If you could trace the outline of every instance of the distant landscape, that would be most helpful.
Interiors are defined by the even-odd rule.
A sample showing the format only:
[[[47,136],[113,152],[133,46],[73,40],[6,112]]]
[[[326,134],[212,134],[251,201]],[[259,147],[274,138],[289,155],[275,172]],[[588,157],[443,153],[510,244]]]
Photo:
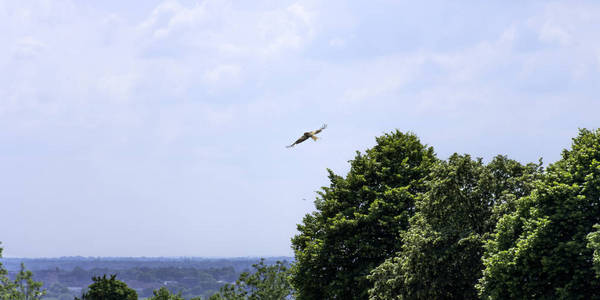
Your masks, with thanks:
[[[233,283],[241,273],[249,271],[260,259],[255,257],[225,258],[179,257],[158,257],[154,258],[140,257],[62,257],[60,258],[2,258],[0,261],[7,269],[9,277],[14,278],[19,271],[21,263],[24,263],[27,269],[32,271],[34,275],[34,280],[43,282],[43,288],[47,290],[47,294],[41,299],[50,300],[71,300],[82,294],[82,290],[89,286],[92,282],[92,277],[107,274],[117,274],[117,278],[136,290],[140,298],[152,296],[152,291],[164,286],[174,293],[180,293],[187,299],[200,296],[204,299],[218,291],[220,287],[227,283]],[[265,259],[265,264],[272,264],[278,261],[292,261],[293,257],[270,257]]]
[[[199,257],[157,258],[127,258],[77,257],[26,259],[11,258],[0,261],[0,299],[23,300],[43,299],[60,300],[250,300],[254,299],[279,300],[351,299],[362,300],[423,299],[600,299],[600,130],[580,129],[570,148],[563,150],[561,159],[543,168],[542,162],[523,164],[500,154],[486,164],[483,159],[456,153],[444,160],[437,157],[432,146],[424,145],[415,134],[395,131],[376,138],[377,145],[363,153],[357,152],[345,177],[329,171],[330,186],[322,188],[315,203],[315,211],[306,215],[297,227],[299,233],[290,240],[295,257],[203,258]]]
[[[264,0],[0,1],[0,244],[0,300],[473,300],[546,299],[600,300],[600,38],[600,1],[374,1]]]

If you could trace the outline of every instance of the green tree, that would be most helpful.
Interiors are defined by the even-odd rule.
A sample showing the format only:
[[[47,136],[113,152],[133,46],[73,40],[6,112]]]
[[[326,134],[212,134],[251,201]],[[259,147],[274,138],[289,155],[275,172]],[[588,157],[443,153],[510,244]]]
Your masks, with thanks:
[[[292,289],[289,280],[289,270],[286,266],[285,262],[278,261],[273,265],[265,265],[263,258],[258,264],[253,264],[254,273],[245,272],[241,274],[235,285],[227,284],[221,288],[219,292],[211,296],[208,300],[277,300],[288,299],[292,294]]]
[[[422,144],[414,134],[396,131],[376,138],[377,145],[363,153],[357,152],[355,159],[350,161],[351,168],[346,178],[336,175],[329,169],[330,186],[322,188],[315,203],[316,211],[305,216],[302,224],[298,225],[299,234],[292,239],[296,261],[292,269],[292,283],[297,292],[297,299],[368,299],[368,290],[372,285],[366,277],[373,269],[399,250],[402,244],[399,235],[408,228],[409,219],[414,213],[415,197],[425,190],[424,181],[431,168],[437,161],[433,148]]]
[[[1,261],[0,264],[0,299],[7,299],[13,289],[13,285],[9,277],[8,278],[8,273]],[[2,258],[2,253],[3,249],[4,248],[0,247],[0,258]]]
[[[163,287],[162,287],[158,290],[154,290],[153,292],[153,296],[149,297],[148,300],[185,300],[181,295],[181,293],[175,294],[171,293],[167,288]]]
[[[41,289],[44,283],[34,281],[32,272],[26,269],[23,263],[21,263],[21,267],[14,280],[10,280],[7,271],[0,262],[0,299],[23,300],[32,300],[41,299],[42,296],[46,294],[46,291]],[[0,257],[1,259],[3,250],[0,246]]]
[[[573,139],[571,150],[564,150],[559,161],[549,166],[545,175],[537,184],[530,196],[523,197],[517,201],[515,212],[503,216],[498,223],[493,237],[486,245],[483,261],[485,268],[478,285],[481,298],[489,299],[600,299],[600,280],[595,279],[593,264],[593,249],[588,247],[588,234],[594,230],[593,225],[600,223],[600,130],[592,131],[582,129],[577,137]]]
[[[485,239],[495,226],[498,216],[514,207],[513,200],[529,193],[533,187],[533,182],[541,173],[541,165],[531,164],[524,166],[503,156],[498,156],[485,166],[480,159],[472,160],[470,156],[454,154],[446,161],[440,163],[433,168],[427,179],[427,191],[418,197],[415,214],[410,220],[410,228],[402,236],[403,241],[402,250],[393,258],[388,259],[374,270],[369,278],[374,281],[374,287],[370,291],[370,299],[477,299],[475,285],[483,267],[481,259]]]
[[[25,264],[21,263],[21,268],[14,281],[15,291],[10,299],[19,300],[28,300],[41,299],[42,296],[46,294],[46,290],[42,290],[43,282],[37,282],[33,280],[33,273],[25,268]]]
[[[589,248],[594,251],[593,252],[593,260],[594,268],[596,272],[596,276],[600,279],[600,226],[599,224],[595,224],[593,228],[596,229],[587,236],[588,242],[588,248]]]
[[[137,300],[138,298],[136,291],[130,288],[123,282],[116,279],[116,274],[112,274],[109,279],[105,274],[101,277],[97,276],[92,277],[93,283],[88,287],[88,291],[83,294],[81,300]]]

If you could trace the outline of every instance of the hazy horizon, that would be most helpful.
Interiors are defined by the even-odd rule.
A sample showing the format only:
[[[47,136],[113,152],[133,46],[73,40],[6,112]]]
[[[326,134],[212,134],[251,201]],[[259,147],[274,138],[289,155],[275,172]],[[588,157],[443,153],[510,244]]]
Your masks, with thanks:
[[[374,146],[376,137],[396,129],[415,133],[443,159],[457,151],[489,160],[499,153],[522,162],[536,162],[542,156],[545,165],[557,160],[580,128],[599,128],[600,94],[600,3],[592,1],[415,2],[405,1],[276,1],[176,0],[84,2],[66,1],[0,1],[0,66],[7,71],[0,75],[0,239],[6,257],[113,256],[126,257],[158,256],[239,257],[293,256],[289,243],[304,215],[314,210],[315,190],[328,185],[327,168],[345,176],[355,152]],[[318,142],[308,141],[286,150],[304,131],[316,129],[328,123]]]
[[[216,259],[229,259],[227,260],[236,259],[259,258],[278,258],[280,257],[293,258],[293,256],[276,255],[268,256],[221,256],[156,256],[69,256],[47,257],[16,257],[3,255],[0,261],[6,259],[30,259],[34,260],[37,259],[54,259],[58,260],[63,259],[124,259],[205,259],[209,260]]]

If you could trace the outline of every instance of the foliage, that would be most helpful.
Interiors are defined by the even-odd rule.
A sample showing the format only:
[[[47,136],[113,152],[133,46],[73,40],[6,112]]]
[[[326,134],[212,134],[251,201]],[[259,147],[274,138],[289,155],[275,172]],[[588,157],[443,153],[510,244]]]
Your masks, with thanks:
[[[21,268],[14,281],[15,291],[11,298],[15,300],[28,300],[41,299],[42,296],[46,294],[46,290],[42,290],[43,282],[37,282],[33,280],[33,273],[30,271],[25,269],[25,265],[21,263]]]
[[[72,295],[70,290],[65,286],[59,283],[54,282],[56,283],[51,284],[47,291],[47,293],[43,299],[46,300],[54,299],[59,300],[72,300],[74,299],[74,295]],[[46,285],[49,282],[45,282]]]
[[[184,300],[184,299],[181,295],[181,293],[175,294],[171,293],[166,287],[162,287],[158,290],[154,290],[153,292],[153,296],[150,297],[146,300]]]
[[[124,275],[120,271],[137,269],[143,273],[142,269],[162,269],[161,272],[171,272],[167,269],[192,269],[201,270],[212,275],[218,280],[235,281],[240,275],[233,270],[242,270],[250,268],[256,262],[256,258],[214,258],[192,257],[159,257],[155,258],[147,257],[78,257],[42,258],[3,258],[3,262],[6,269],[10,271],[11,269],[18,270],[20,262],[24,262],[29,268],[37,270],[54,270],[58,268],[62,270],[72,270],[77,267],[86,270],[100,269],[117,270],[120,278]],[[265,262],[272,263],[278,260],[283,260],[288,259],[285,257],[268,257]],[[90,280],[91,276],[86,279]]]
[[[46,298],[59,298],[67,294],[72,294],[70,300],[77,294],[68,290],[64,291],[67,286],[74,287],[87,287],[90,283],[92,277],[107,274],[117,274],[120,280],[127,283],[130,287],[136,289],[140,298],[152,296],[154,290],[160,288],[167,280],[169,291],[181,292],[183,298],[189,299],[194,296],[210,296],[222,286],[224,281],[229,282],[235,281],[241,272],[236,270],[232,267],[225,267],[201,269],[194,267],[186,267],[177,260],[173,266],[164,266],[164,262],[162,267],[151,267],[155,264],[152,258],[148,260],[148,267],[143,265],[124,269],[115,269],[103,267],[103,262],[100,258],[97,265],[89,263],[83,264],[93,268],[87,270],[77,266],[72,271],[58,268],[41,270],[36,271],[36,278],[42,279],[49,288]],[[238,259],[222,260],[241,267],[251,267],[251,260],[255,261],[257,259],[243,259],[244,264],[240,264]],[[136,263],[135,259],[121,259],[121,265],[125,267],[130,266]],[[190,263],[195,267],[199,263]]]
[[[25,265],[21,262],[21,267],[14,280],[10,280],[7,275],[8,273],[0,262],[0,299],[25,300],[33,300],[40,299],[47,292],[41,289],[43,284],[42,282],[37,282],[33,280],[33,273],[30,271],[25,269]],[[2,249],[0,246],[0,259],[2,256]]]
[[[158,289],[167,282],[169,290],[176,293],[180,292],[185,299],[201,296],[206,298],[218,291],[225,282],[234,282],[239,276],[242,271],[237,271],[250,268],[258,260],[254,258],[209,259],[195,258],[138,258],[132,257],[108,258],[67,257],[69,258],[52,258],[18,259],[14,258],[2,259],[4,266],[13,279],[19,269],[19,261],[24,261],[27,266],[36,269],[35,274],[36,279],[44,282],[47,292],[43,299],[56,300],[72,299],[76,296],[81,297],[81,292],[67,289],[67,287],[86,287],[92,283],[91,278],[105,274],[118,274],[117,278],[136,290],[139,298],[152,297],[154,289]],[[285,260],[285,257],[268,257],[264,262],[270,264],[278,260]]]
[[[243,272],[235,284],[228,284],[222,287],[219,292],[210,297],[209,300],[277,300],[286,299],[290,297],[292,293],[292,289],[289,280],[289,270],[286,266],[285,262],[278,261],[273,265],[265,265],[263,258],[259,263],[253,265],[255,273]]]
[[[6,299],[8,296],[12,287],[11,282],[7,275],[8,273],[1,261],[0,264],[0,299]],[[0,247],[0,258],[2,258],[2,255],[3,249],[4,248]],[[1,247],[1,242],[0,245]]]
[[[408,228],[409,218],[413,215],[415,197],[425,189],[424,182],[425,177],[437,160],[432,148],[422,144],[414,134],[396,131],[376,138],[377,145],[363,154],[357,152],[346,178],[336,175],[329,169],[330,186],[322,188],[316,201],[316,212],[305,216],[302,224],[298,225],[299,234],[292,239],[292,246],[295,252],[296,263],[293,268],[292,282],[297,291],[297,299],[367,299],[370,283],[367,277],[370,271],[399,250],[402,244],[400,238],[401,233]]]
[[[596,230],[587,235],[588,243],[587,247],[591,249],[594,251],[593,254],[593,260],[594,268],[596,272],[596,276],[600,279],[600,224],[595,224],[593,228]]]
[[[146,299],[148,300],[185,300],[185,299],[181,294],[181,292],[175,294],[170,291],[165,287],[161,287],[160,289],[156,290],[153,291],[153,295],[150,297]],[[201,300],[201,297],[196,297],[189,299],[192,300]]]
[[[534,298],[557,299],[600,299],[600,280],[594,280],[593,257],[593,249],[588,247],[588,234],[594,230],[593,225],[600,223],[600,130],[592,131],[582,129],[573,142],[571,150],[563,150],[562,159],[548,167],[547,172],[531,194],[518,200],[515,212],[503,216],[498,223],[492,239],[487,243],[483,258],[484,266],[483,276],[479,281],[478,287],[481,297],[485,299],[526,299]]]
[[[15,291],[14,283],[12,282],[8,276],[8,272],[0,261],[0,299],[8,299],[11,294]],[[4,248],[0,247],[0,258],[2,258],[2,253],[3,249]]]
[[[416,213],[410,220],[410,229],[402,236],[404,243],[401,250],[396,257],[387,260],[373,271],[369,278],[374,281],[374,288],[370,290],[370,299],[477,299],[477,293],[474,286],[480,276],[482,268],[481,257],[484,239],[493,229],[499,214],[510,209],[515,199],[529,193],[533,186],[533,180],[541,174],[540,165],[531,164],[526,166],[502,156],[497,156],[489,165],[484,165],[480,159],[472,160],[470,156],[454,154],[447,161],[441,162],[433,168],[427,179],[427,191],[419,197],[416,203]]]
[[[107,278],[105,274],[102,277],[96,276],[92,278],[93,282],[88,288],[87,292],[83,293],[81,300],[137,300],[138,298],[136,291],[130,288],[123,282],[116,279],[116,273]]]

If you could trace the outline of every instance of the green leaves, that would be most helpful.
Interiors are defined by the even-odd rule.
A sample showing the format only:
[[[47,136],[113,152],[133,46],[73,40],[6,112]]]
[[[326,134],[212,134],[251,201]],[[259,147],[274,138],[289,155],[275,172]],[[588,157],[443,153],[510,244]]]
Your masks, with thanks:
[[[88,291],[82,295],[81,300],[137,300],[138,298],[136,291],[130,288],[123,282],[116,279],[116,274],[112,275],[108,279],[105,273],[102,277],[96,276],[92,278],[94,282],[88,287]]]
[[[21,264],[21,268],[14,280],[10,280],[7,275],[8,273],[0,262],[0,299],[25,300],[32,300],[41,299],[46,293],[46,291],[41,289],[44,283],[40,282],[33,281],[33,273],[25,268],[24,264]],[[0,259],[2,256],[2,248],[0,248]]]
[[[208,299],[213,300],[280,300],[287,299],[292,293],[292,289],[289,280],[289,270],[286,266],[285,262],[278,261],[273,265],[268,266],[264,264],[264,258],[259,263],[252,266],[256,271],[252,273],[246,272],[242,273],[234,285],[227,284],[221,288],[219,292]]]
[[[14,281],[14,284],[16,289],[16,293],[14,293],[13,298],[17,300],[18,299],[28,300],[41,299],[42,296],[45,295],[46,291],[41,289],[44,284],[41,282],[37,282],[33,280],[33,273],[30,271],[25,269],[25,265],[21,262],[21,268]]]
[[[594,267],[596,274],[597,277],[600,278],[600,224],[596,224],[593,226],[594,230],[586,236],[588,241],[587,247],[592,250],[593,250],[593,261]]]
[[[370,271],[401,248],[400,234],[408,228],[408,221],[414,212],[415,196],[424,190],[424,179],[437,160],[432,148],[421,144],[418,138],[413,134],[404,134],[397,131],[377,138],[377,144],[364,154],[358,153],[350,163],[351,167],[346,177],[337,176],[330,171],[330,186],[322,188],[319,199],[315,202],[317,211],[305,217],[302,224],[298,225],[299,234],[292,239],[292,247],[295,252],[296,262],[293,269],[292,282],[298,293],[298,299],[367,299],[367,291],[371,285],[367,277]]]
[[[161,287],[160,289],[156,290],[153,291],[153,296],[149,297],[148,300],[185,300],[181,295],[181,293],[175,294],[171,293],[166,287]]]
[[[483,252],[484,241],[491,231],[498,216],[514,207],[513,199],[531,190],[531,182],[539,172],[539,166],[533,165],[524,166],[503,156],[498,156],[487,165],[483,164],[481,159],[474,160],[468,155],[453,154],[447,161],[442,161],[432,168],[425,181],[425,191],[419,194],[415,205],[416,213],[410,220],[409,229],[401,235],[403,246],[393,259],[389,259],[375,269],[369,277],[374,282],[374,286],[369,292],[371,299],[477,299],[477,292],[474,287],[483,267],[480,259]]]
[[[594,132],[583,129],[573,141],[572,149],[563,151],[561,160],[551,165],[543,178],[536,184],[533,194],[516,201],[515,211],[500,218],[492,239],[487,243],[484,258],[484,271],[478,285],[480,295],[487,299],[526,298],[600,299],[600,281],[594,279],[594,253],[597,248],[597,229],[594,225],[600,223],[600,187],[598,161],[600,161],[600,129]]]

